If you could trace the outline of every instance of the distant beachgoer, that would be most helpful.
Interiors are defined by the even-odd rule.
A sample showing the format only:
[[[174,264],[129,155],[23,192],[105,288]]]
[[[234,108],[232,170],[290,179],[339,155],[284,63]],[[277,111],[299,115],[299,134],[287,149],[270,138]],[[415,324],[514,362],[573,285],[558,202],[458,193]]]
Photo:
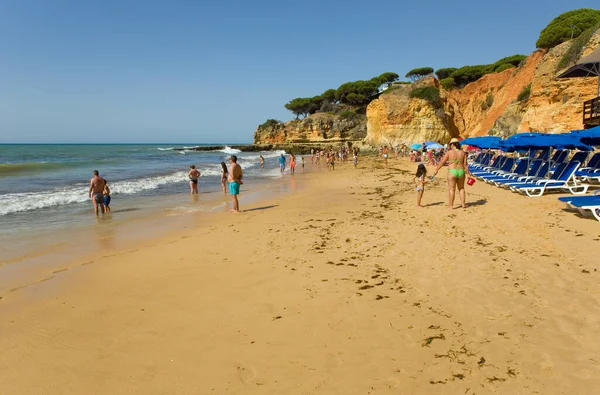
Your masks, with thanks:
[[[233,208],[232,212],[236,213],[240,213],[239,206],[238,196],[240,192],[240,185],[243,184],[242,180],[243,176],[243,172],[241,166],[237,162],[237,158],[234,154],[230,158],[231,165],[230,170],[228,174],[229,187],[233,202]]]
[[[198,179],[201,175],[201,173],[196,169],[195,165],[190,165],[190,170],[188,174],[188,175],[190,182],[190,186],[191,194],[198,194]]]
[[[264,161],[265,161],[263,156],[261,155],[259,155],[259,160],[260,168],[264,168]],[[223,161],[222,163],[224,163]]]
[[[283,174],[285,170],[286,164],[286,160],[284,156],[284,154],[281,154],[280,158],[279,156],[280,172]]]
[[[417,195],[417,206],[422,208],[421,203],[422,197],[424,193],[424,188],[426,180],[425,179],[427,172],[426,166],[422,163],[418,165],[415,177],[414,179],[417,185],[416,187]]]
[[[226,183],[227,185],[228,175],[228,170],[226,165],[225,162],[221,162],[221,168],[222,166],[221,173],[221,181],[223,192],[225,193],[227,192]]]
[[[439,169],[448,161],[449,208],[453,209],[455,194],[455,189],[458,187],[462,208],[466,208],[466,199],[464,186],[465,182],[465,176],[470,175],[467,163],[467,156],[465,152],[461,150],[461,146],[459,140],[453,137],[448,146],[448,149],[444,156],[437,166],[434,176],[438,173]]]
[[[304,171],[305,163],[305,159],[303,155],[301,158],[301,161],[302,171]]]
[[[353,163],[355,168],[357,167],[358,161],[358,155],[357,157],[356,152],[353,156]]]
[[[289,160],[290,166],[290,173],[291,175],[295,174],[295,171],[296,161],[295,157],[293,153],[290,153],[290,162]]]
[[[105,182],[103,178],[99,176],[99,172],[95,169],[93,172],[93,177],[90,181],[89,196],[92,200],[92,202],[95,213],[97,217],[100,209],[103,214],[104,212],[104,208],[103,204],[104,200],[103,197],[103,193]]]
[[[111,194],[110,189],[108,186],[108,182],[106,179],[103,191],[103,199],[104,211],[106,212],[110,212],[111,210],[110,205],[111,199],[110,192]]]

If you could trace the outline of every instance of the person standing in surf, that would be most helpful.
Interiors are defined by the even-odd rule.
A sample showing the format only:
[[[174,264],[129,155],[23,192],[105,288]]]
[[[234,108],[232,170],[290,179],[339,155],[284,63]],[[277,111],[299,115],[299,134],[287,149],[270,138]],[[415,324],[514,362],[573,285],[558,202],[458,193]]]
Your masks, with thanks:
[[[222,166],[221,175],[221,181],[223,192],[226,193],[227,191],[226,185],[228,181],[228,170],[226,165],[225,162],[221,162],[221,168]]]
[[[240,213],[239,207],[239,203],[238,196],[240,192],[240,187],[242,183],[243,173],[241,166],[237,162],[237,158],[234,154],[230,158],[230,164],[231,162],[230,170],[228,174],[229,187],[233,202],[233,210],[230,212],[236,213]]]
[[[264,157],[261,155],[259,155],[259,162],[260,168],[264,168]]]
[[[201,173],[196,169],[195,165],[190,165],[190,169],[188,175],[190,182],[190,187],[191,193],[192,195],[200,193],[198,191],[198,179],[201,175]]]
[[[293,153],[290,153],[290,157],[289,161],[290,165],[290,173],[291,175],[295,174],[295,171],[296,161],[295,157]]]
[[[105,183],[103,191],[103,202],[105,214],[111,211],[110,205],[111,199],[110,193],[110,189],[108,186],[108,181],[104,179]]]
[[[95,214],[97,217],[99,214],[99,209],[104,215],[104,197],[103,193],[105,185],[105,181],[99,174],[98,170],[93,170],[93,177],[90,181],[89,196],[92,200],[92,202]]]
[[[286,160],[284,156],[284,154],[281,154],[279,158],[280,170],[280,171],[282,175],[285,171],[286,164]]]

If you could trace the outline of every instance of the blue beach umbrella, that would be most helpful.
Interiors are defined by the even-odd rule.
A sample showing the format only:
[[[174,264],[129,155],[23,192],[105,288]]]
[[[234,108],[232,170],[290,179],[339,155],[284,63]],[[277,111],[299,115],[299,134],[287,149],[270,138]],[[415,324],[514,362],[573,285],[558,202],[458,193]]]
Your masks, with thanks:
[[[579,139],[582,143],[593,146],[600,146],[600,125],[590,129],[580,130],[574,130],[569,134]]]
[[[426,149],[441,149],[445,147],[439,144],[434,142],[435,143],[427,144],[426,145]]]
[[[521,134],[512,136],[501,143],[501,145],[509,151],[528,149],[550,148],[563,149],[577,149],[583,151],[590,151],[594,149],[588,145],[583,143],[580,139],[571,134]]]
[[[499,137],[493,136],[482,136],[480,137],[475,137],[467,138],[461,141],[461,144],[464,145],[472,146],[483,149],[501,149],[500,142],[503,140]]]
[[[414,143],[409,146],[412,150],[418,150],[422,148],[422,144]]]

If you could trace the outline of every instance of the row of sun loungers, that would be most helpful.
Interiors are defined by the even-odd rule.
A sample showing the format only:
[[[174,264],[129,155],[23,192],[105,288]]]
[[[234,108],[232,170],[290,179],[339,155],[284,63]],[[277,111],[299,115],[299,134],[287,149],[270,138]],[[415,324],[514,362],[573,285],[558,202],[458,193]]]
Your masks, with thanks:
[[[517,159],[500,155],[493,159],[493,153],[481,153],[469,167],[471,174],[475,177],[490,184],[532,197],[541,196],[549,191],[570,192],[571,196],[558,198],[559,200],[566,203],[570,208],[578,211],[585,215],[591,214],[600,221],[600,189],[592,195],[583,196],[592,185],[600,184],[600,153],[596,153],[586,162],[589,152],[576,152],[568,162],[567,159],[569,152],[565,150],[556,150],[549,160],[549,150],[542,150],[529,157]]]

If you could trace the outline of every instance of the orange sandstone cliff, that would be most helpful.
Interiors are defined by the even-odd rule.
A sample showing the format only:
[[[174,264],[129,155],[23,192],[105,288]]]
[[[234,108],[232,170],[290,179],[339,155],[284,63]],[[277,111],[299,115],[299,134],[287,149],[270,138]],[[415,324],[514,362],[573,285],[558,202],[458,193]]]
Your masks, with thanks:
[[[318,113],[301,120],[258,126],[253,140],[256,144],[291,143],[335,143],[347,141],[362,142],[369,146],[420,143],[431,140],[445,143],[453,137],[463,137],[489,135],[509,136],[518,132],[562,132],[583,128],[582,121],[583,102],[594,97],[596,93],[596,78],[555,79],[559,73],[558,64],[573,43],[569,41],[548,50],[536,50],[518,67],[487,75],[459,89],[444,90],[435,78],[428,77],[409,85],[395,84],[367,106],[365,115],[358,115],[348,118],[326,113]],[[440,89],[440,99],[432,103],[423,99],[410,97],[410,91],[421,86],[434,86]],[[600,29],[585,46],[581,56],[585,56],[600,45]],[[520,94],[530,86],[529,97]]]

